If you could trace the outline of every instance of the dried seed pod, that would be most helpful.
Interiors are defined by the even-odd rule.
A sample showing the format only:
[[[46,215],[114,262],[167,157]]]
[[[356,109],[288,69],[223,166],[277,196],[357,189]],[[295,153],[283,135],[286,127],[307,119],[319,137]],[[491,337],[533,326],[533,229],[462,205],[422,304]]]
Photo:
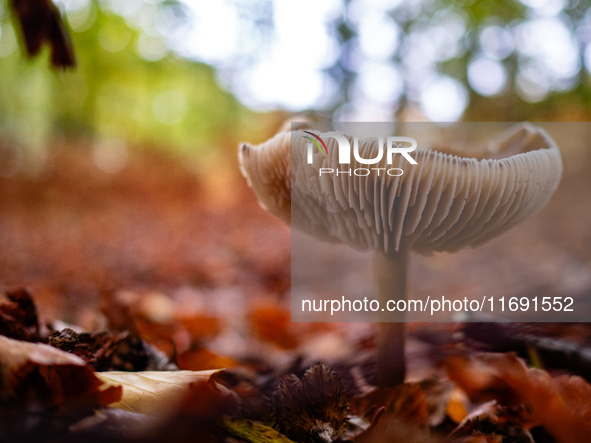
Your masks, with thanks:
[[[295,441],[331,442],[336,438],[341,436],[345,429],[347,418],[350,397],[340,377],[324,365],[315,365],[308,369],[301,380],[293,374],[280,379],[272,398],[275,423],[275,429]]]

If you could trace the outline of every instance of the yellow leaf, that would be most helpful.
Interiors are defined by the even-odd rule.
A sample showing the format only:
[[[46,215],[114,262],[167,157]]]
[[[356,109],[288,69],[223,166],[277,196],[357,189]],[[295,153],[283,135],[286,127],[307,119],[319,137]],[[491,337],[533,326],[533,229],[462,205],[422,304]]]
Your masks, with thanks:
[[[217,370],[197,371],[157,371],[135,372],[97,372],[96,376],[106,384],[114,386],[122,386],[123,393],[120,401],[110,404],[109,406],[133,412],[156,416],[159,412],[176,405],[185,396],[191,392],[190,383],[200,382],[207,382],[213,374],[218,372],[222,369]]]

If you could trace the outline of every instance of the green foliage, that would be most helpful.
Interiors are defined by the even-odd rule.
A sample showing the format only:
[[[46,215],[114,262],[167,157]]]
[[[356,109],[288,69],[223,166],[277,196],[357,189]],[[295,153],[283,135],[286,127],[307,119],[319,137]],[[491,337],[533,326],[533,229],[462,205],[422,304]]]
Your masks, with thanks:
[[[233,435],[234,435],[251,443],[294,443],[293,441],[273,429],[258,423],[239,418],[224,417],[221,422],[221,427]]]
[[[131,146],[156,145],[184,153],[193,152],[202,157],[216,152],[214,148],[225,147],[233,151],[239,139],[257,139],[267,122],[258,114],[244,106],[218,84],[215,67],[183,58],[171,51],[156,29],[155,18],[172,12],[182,22],[183,9],[175,0],[141,1],[141,7],[151,9],[152,19],[123,17],[111,11],[109,0],[90,0],[88,5],[64,13],[69,24],[78,62],[77,69],[59,73],[49,67],[47,52],[30,61],[19,48],[19,33],[15,31],[7,0],[0,0],[0,136],[32,150],[41,150],[54,135],[89,139],[119,138]],[[428,72],[456,79],[465,90],[467,102],[462,118],[469,121],[584,120],[591,118],[591,81],[583,61],[590,45],[591,21],[589,0],[565,1],[555,16],[568,30],[576,44],[580,61],[578,71],[560,85],[540,60],[518,47],[519,26],[543,15],[526,2],[482,0],[420,0],[416,2],[402,2],[386,11],[401,32],[398,48],[387,62],[404,76],[401,96],[393,100],[392,109],[402,119],[408,108],[418,108],[423,71],[412,71],[429,57]],[[339,57],[326,72],[337,85],[327,109],[311,109],[324,118],[331,118],[345,105],[355,100],[353,91],[360,74],[350,61],[360,59],[354,53],[360,29],[346,17],[351,1],[344,1],[342,13],[326,24],[340,45]],[[498,91],[483,96],[468,75],[469,66],[486,52],[482,42],[483,31],[491,26],[508,34],[515,48],[494,59],[506,75],[506,85]],[[438,40],[430,31],[457,25],[462,27],[455,52],[442,56]],[[249,8],[250,32],[263,28],[265,9]],[[543,88],[538,97],[523,93],[523,75],[527,70],[531,74],[526,86]],[[235,72],[241,72],[243,60],[228,59],[223,63]],[[417,41],[430,42],[436,52],[422,54]],[[258,54],[245,52],[242,58],[255,60]]]
[[[37,59],[28,60],[17,46],[13,21],[6,9],[1,17],[0,56],[0,130],[3,135],[33,149],[55,135],[103,138],[108,137],[120,138],[130,145],[156,145],[186,152],[202,152],[238,136],[241,119],[251,112],[218,85],[213,68],[204,64],[180,58],[169,51],[161,40],[129,25],[124,18],[102,9],[97,1],[93,0],[89,10],[67,15],[73,28],[71,32],[78,63],[77,69],[65,72],[57,72],[49,68],[47,50]],[[155,52],[142,55],[139,49],[141,39]]]

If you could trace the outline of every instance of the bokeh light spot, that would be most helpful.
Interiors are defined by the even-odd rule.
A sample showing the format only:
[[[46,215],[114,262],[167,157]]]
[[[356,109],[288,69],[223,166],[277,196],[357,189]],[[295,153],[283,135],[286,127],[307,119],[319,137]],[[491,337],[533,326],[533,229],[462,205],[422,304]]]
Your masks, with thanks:
[[[359,26],[359,42],[361,50],[369,57],[376,60],[386,60],[392,57],[398,48],[400,29],[392,19],[384,14],[375,14],[362,21]]]
[[[142,33],[138,40],[137,46],[137,50],[140,56],[146,60],[151,61],[157,61],[162,59],[168,54],[169,50],[166,44],[162,40],[161,38]]]
[[[497,61],[484,58],[476,58],[469,63],[468,70],[468,80],[472,88],[481,95],[486,96],[491,96],[500,93],[505,87],[507,83],[507,74],[505,69],[501,63]]]
[[[479,40],[482,51],[490,58],[497,59],[504,59],[512,53],[514,49],[513,39],[509,31],[500,26],[486,26],[481,32],[479,36]]]
[[[426,117],[435,122],[451,122],[459,120],[465,110],[467,103],[467,94],[463,85],[456,80],[449,77],[441,76],[427,82],[424,86],[420,95],[420,102],[421,108]]]
[[[92,155],[96,166],[103,171],[112,174],[117,172],[123,168],[127,162],[128,154],[126,143],[121,139],[112,137],[114,138],[105,138],[94,144]]]

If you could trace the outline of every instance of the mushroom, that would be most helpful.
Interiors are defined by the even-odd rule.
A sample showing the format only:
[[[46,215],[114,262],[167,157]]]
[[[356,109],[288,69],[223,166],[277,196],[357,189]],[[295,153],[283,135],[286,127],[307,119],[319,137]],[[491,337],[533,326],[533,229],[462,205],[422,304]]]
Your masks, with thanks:
[[[562,160],[556,144],[543,129],[524,122],[510,129],[491,142],[476,158],[463,151],[416,150],[412,154],[417,164],[412,166],[403,155],[394,156],[392,165],[387,165],[385,156],[372,168],[391,167],[404,169],[401,176],[373,173],[367,176],[319,174],[321,168],[347,169],[348,164],[339,164],[337,140],[325,136],[326,152],[314,152],[312,164],[307,163],[307,134],[301,131],[283,132],[257,147],[242,143],[238,150],[241,170],[264,208],[290,225],[322,240],[347,244],[357,250],[375,250],[375,267],[380,305],[384,306],[387,300],[406,300],[406,278],[408,255],[411,249],[425,255],[443,251],[452,252],[468,246],[473,248],[485,243],[542,208],[546,204],[557,187],[562,173]],[[377,378],[380,386],[394,386],[404,381],[405,370],[404,355],[405,316],[399,314],[388,322],[380,322],[377,336]],[[359,155],[366,159],[376,158],[379,139],[371,138],[359,141]],[[366,166],[352,159],[349,167],[353,169]],[[353,137],[344,134],[352,145]]]

